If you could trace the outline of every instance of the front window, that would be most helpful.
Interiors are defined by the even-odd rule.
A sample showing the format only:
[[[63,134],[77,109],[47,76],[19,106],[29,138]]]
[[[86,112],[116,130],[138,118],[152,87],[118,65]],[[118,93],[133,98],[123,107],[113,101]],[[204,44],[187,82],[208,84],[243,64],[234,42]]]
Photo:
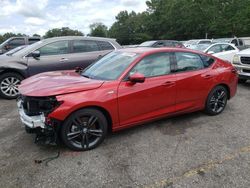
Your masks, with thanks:
[[[208,52],[217,53],[221,52],[221,45],[216,45],[212,46],[212,47],[208,49]]]
[[[22,45],[25,45],[25,40],[22,38],[16,38],[18,39],[14,39],[10,41],[9,40],[8,46],[9,44],[10,49],[12,49]]]
[[[124,52],[121,51],[117,52],[112,52],[102,58],[88,68],[84,71],[82,72],[82,76],[87,77],[92,79],[107,80],[115,80],[119,78],[119,77],[126,69],[138,56],[138,54],[130,52]]]
[[[40,51],[40,55],[43,56],[56,55],[65,54],[69,53],[69,45],[68,41],[57,41],[59,42],[54,42],[46,45],[42,47],[39,49],[37,50]]]
[[[131,75],[138,72],[139,73],[143,74],[146,77],[152,77],[164,75],[169,74],[171,71],[170,67],[171,61],[171,54],[169,53],[157,53],[159,54],[154,54],[146,57],[143,59],[131,70],[130,75]]]

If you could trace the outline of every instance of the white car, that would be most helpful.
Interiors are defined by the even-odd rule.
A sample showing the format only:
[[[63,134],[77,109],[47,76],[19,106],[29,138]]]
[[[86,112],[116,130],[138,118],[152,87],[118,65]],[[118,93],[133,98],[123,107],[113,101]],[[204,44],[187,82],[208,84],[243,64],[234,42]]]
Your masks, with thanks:
[[[214,56],[224,60],[228,61],[232,63],[234,55],[239,52],[239,50],[234,44],[228,43],[216,43],[214,44],[204,44],[193,46],[193,48],[191,49],[202,51],[205,53],[212,54]]]
[[[206,48],[203,52],[207,53],[224,60],[228,61],[232,63],[234,55],[240,51],[234,44],[226,43],[215,43]]]
[[[192,46],[203,44],[211,44],[212,40],[208,39],[195,39],[193,40],[186,41],[182,44],[187,48],[191,48],[192,50]]]

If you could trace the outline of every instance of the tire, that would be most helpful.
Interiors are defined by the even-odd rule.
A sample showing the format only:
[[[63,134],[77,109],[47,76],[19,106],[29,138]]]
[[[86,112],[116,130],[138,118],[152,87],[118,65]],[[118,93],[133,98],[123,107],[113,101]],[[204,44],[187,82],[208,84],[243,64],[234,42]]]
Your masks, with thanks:
[[[205,112],[210,115],[217,115],[224,111],[225,108],[227,103],[229,93],[228,93],[227,89],[223,86],[216,86],[209,94],[207,98],[205,108]]]
[[[21,82],[24,78],[20,75],[16,73],[12,72],[7,72],[9,73],[5,73],[0,76],[0,95],[2,98],[9,99],[13,99],[17,98],[19,92],[18,91],[17,87]]]
[[[103,142],[107,134],[107,130],[108,126],[106,117],[104,115],[101,111],[91,108],[86,108],[77,111],[70,115],[64,122],[60,131],[60,135],[63,142],[67,147],[73,150],[78,151],[84,151],[93,149]]]
[[[245,79],[240,79],[239,78],[238,83],[242,83],[242,84],[246,83],[247,80]]]

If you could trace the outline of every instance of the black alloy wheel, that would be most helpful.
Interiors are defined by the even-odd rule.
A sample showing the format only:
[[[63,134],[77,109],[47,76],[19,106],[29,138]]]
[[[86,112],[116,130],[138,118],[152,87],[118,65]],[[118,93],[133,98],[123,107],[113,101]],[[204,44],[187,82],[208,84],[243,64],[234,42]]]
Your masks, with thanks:
[[[61,137],[63,141],[70,149],[78,151],[83,151],[93,149],[103,142],[103,141],[106,136],[107,132],[107,121],[103,113],[98,110],[90,108],[86,108],[75,112],[65,121],[62,127],[61,132]]]
[[[223,86],[216,86],[210,93],[208,97],[206,102],[206,106],[205,110],[208,114],[212,115],[216,115],[221,113],[225,108],[227,103],[228,97],[228,93],[227,89]]]

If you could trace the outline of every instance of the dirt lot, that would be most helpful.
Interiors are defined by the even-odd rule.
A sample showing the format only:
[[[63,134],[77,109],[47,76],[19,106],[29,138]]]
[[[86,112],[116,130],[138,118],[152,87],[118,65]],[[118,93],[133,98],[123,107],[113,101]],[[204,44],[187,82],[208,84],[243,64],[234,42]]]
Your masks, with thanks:
[[[33,143],[33,137],[25,133],[22,127],[17,114],[15,101],[8,101],[0,99],[0,187],[123,187],[213,187],[250,187],[250,89],[250,82],[239,86],[237,96],[229,101],[227,108],[221,115],[213,117],[208,116],[200,112],[163,120],[116,133],[109,136],[101,146],[94,150],[86,152],[73,152],[64,147],[46,146],[39,146]],[[59,150],[61,155],[53,161],[38,163],[34,161],[56,156]]]

